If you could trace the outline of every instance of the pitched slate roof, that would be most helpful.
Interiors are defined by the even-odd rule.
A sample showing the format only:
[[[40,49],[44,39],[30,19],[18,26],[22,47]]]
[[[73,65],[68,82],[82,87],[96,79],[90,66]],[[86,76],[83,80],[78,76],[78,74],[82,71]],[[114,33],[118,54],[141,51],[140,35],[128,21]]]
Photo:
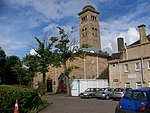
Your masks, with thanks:
[[[82,48],[83,52],[84,51],[89,55],[96,55],[109,57],[109,55],[106,51],[104,52],[100,50],[102,49],[91,47],[89,48]]]
[[[122,52],[118,52],[120,53],[113,53],[108,60],[120,59],[122,55]],[[140,40],[137,40],[137,41],[127,46],[129,47],[135,45],[140,44]],[[148,41],[149,43],[150,41],[150,33],[147,37]]]
[[[118,52],[120,53],[113,53],[109,59],[107,60],[119,59],[121,58],[122,54],[122,52]]]
[[[129,45],[130,46],[131,46],[135,45],[140,44],[140,40],[137,40],[137,41]],[[150,43],[150,33],[147,37],[147,38]]]

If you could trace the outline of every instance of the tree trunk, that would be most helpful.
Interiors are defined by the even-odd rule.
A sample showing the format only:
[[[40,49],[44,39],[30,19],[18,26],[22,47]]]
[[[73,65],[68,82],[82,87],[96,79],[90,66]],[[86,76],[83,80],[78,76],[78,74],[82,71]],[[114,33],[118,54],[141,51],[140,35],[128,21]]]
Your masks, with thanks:
[[[71,94],[70,83],[68,73],[67,75],[68,72],[65,60],[63,63],[64,70],[65,82],[67,86],[67,95],[70,96],[71,96]]]
[[[45,83],[46,77],[46,73],[44,71],[43,76],[42,87],[41,91],[44,95],[46,92],[46,81]]]
[[[66,75],[65,74],[66,79],[67,91],[67,95],[70,96],[71,96],[71,92],[70,83],[69,77]]]

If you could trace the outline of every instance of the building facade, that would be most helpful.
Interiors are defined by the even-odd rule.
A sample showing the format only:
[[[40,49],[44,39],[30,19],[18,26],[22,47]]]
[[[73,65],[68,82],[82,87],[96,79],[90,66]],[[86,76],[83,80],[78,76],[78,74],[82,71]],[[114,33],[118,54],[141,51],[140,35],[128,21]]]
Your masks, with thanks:
[[[109,78],[108,73],[108,64],[107,60],[109,56],[108,53],[104,52],[101,51],[100,46],[100,37],[99,18],[99,12],[95,10],[95,8],[94,7],[90,5],[86,5],[78,15],[79,15],[80,21],[80,45],[81,47],[83,44],[87,44],[91,46],[88,48],[83,48],[83,49],[85,52],[85,58],[81,59],[82,58],[78,58],[72,62],[68,61],[67,64],[67,66],[75,66],[79,68],[75,69],[71,72],[69,76],[70,80],[75,79],[107,79]],[[48,72],[46,77],[47,83],[47,91],[52,92],[66,92],[66,84],[63,75],[63,68],[52,68],[50,65],[49,68],[49,72]],[[34,81],[35,85],[37,85],[39,81],[43,80],[42,79],[41,75],[37,74],[35,77]]]
[[[138,26],[139,29],[140,39],[132,44],[127,46],[128,45],[124,44],[123,38],[118,38],[118,53],[116,53],[112,54],[112,55],[108,62],[109,64],[109,75],[110,87],[128,87],[135,88],[146,87],[150,87],[150,35],[147,36],[146,33],[146,25],[142,25]]]

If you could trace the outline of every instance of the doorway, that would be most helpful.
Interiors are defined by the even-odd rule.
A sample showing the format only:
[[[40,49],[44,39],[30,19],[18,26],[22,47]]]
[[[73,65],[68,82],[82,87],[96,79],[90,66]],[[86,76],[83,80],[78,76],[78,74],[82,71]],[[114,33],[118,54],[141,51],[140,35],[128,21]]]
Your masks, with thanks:
[[[52,92],[52,80],[47,80],[47,92]]]

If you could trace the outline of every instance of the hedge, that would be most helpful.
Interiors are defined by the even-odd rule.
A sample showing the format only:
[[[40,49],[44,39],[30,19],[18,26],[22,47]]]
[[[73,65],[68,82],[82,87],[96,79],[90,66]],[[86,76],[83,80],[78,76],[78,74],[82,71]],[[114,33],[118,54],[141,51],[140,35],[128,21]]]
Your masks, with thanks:
[[[14,109],[14,107],[16,99],[18,99],[18,103],[19,111],[21,113],[31,113],[33,111],[37,110],[39,107],[48,105],[48,102],[45,100],[44,99],[41,95],[35,92],[31,89],[27,88],[16,87],[14,86],[0,85],[0,113],[13,113]]]

